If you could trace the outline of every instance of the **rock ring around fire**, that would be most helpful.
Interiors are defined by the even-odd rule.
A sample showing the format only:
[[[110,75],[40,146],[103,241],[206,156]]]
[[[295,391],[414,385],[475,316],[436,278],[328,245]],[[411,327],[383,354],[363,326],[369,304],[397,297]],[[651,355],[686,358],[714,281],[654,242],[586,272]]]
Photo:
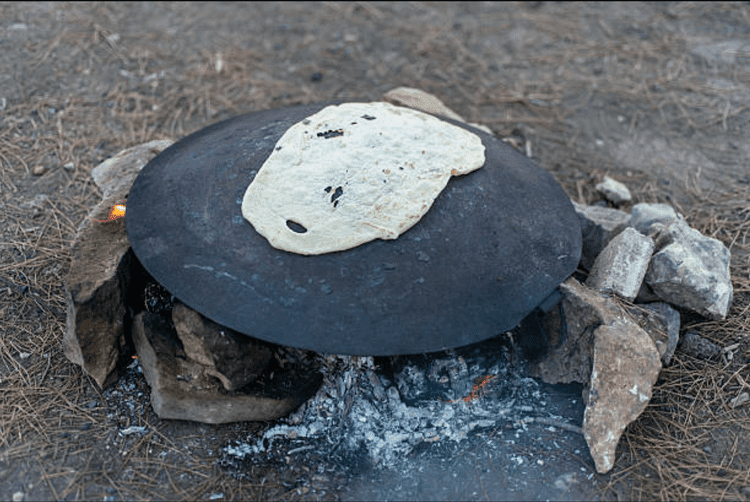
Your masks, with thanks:
[[[242,215],[243,194],[288,128],[327,107],[328,103],[252,113],[212,125],[183,139],[154,158],[139,174],[127,199],[127,235],[138,259],[153,277],[184,303],[221,325],[269,342],[328,353],[367,355],[393,355],[436,351],[475,343],[513,328],[575,270],[581,254],[581,235],[578,220],[569,198],[551,175],[493,136],[459,122],[440,118],[479,136],[485,148],[485,165],[465,175],[451,178],[423,217],[395,240],[374,240],[347,250],[310,256],[275,249]]]

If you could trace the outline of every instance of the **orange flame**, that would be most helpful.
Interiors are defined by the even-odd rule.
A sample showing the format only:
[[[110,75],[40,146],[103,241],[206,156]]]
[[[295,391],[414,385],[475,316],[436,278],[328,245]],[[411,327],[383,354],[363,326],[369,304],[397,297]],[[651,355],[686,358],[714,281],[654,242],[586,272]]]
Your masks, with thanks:
[[[125,204],[121,204],[111,207],[107,220],[93,220],[93,221],[102,223],[111,221],[125,216],[126,208]]]

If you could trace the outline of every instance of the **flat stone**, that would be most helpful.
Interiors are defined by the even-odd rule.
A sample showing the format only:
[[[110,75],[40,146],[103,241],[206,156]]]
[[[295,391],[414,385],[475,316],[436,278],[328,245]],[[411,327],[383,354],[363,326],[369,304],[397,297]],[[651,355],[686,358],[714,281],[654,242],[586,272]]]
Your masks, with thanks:
[[[650,235],[650,227],[655,223],[659,223],[667,225],[678,220],[678,215],[671,205],[659,203],[640,203],[634,205],[631,209],[631,218],[630,225],[644,235]]]
[[[67,307],[67,325],[63,340],[64,353],[69,360],[78,365],[103,388],[117,378],[116,365],[125,347],[125,330],[127,314],[125,303],[131,279],[131,271],[135,258],[129,246],[124,217],[103,223],[93,220],[107,220],[111,207],[124,201],[139,170],[152,158],[160,152],[159,145],[164,146],[166,141],[156,145],[152,143],[128,149],[94,168],[95,179],[105,195],[104,199],[92,210],[79,227],[77,236],[72,249],[71,268],[64,281]]]
[[[655,246],[653,240],[632,228],[626,228],[609,242],[596,259],[586,283],[590,287],[606,293],[613,293],[631,301],[637,296],[647,270]]]
[[[383,100],[396,105],[417,109],[429,113],[446,117],[463,122],[466,122],[463,118],[445,105],[440,99],[433,95],[419,89],[406,87],[399,87],[389,91],[383,95]]]
[[[689,227],[684,221],[679,220],[667,225],[654,225],[657,251],[652,258],[645,278],[646,282],[659,297],[670,304],[692,310],[712,319],[725,319],[733,298],[733,288],[730,276],[730,252],[720,241],[703,235],[698,231]]]
[[[616,447],[626,426],[638,417],[644,410],[652,396],[652,390],[661,369],[659,354],[650,335],[633,322],[617,322],[597,327],[594,332],[594,345],[593,364],[586,408],[584,414],[583,428],[584,436],[599,474],[609,472],[614,465]]]
[[[582,236],[582,242],[581,265],[587,270],[591,270],[596,258],[610,241],[614,237],[630,224],[631,216],[627,213],[617,209],[580,204],[572,201],[581,226]]]
[[[135,258],[129,246],[124,223],[121,219],[105,224],[94,223],[88,218],[79,232],[73,247],[71,267],[64,282],[67,307],[67,321],[63,341],[64,354],[72,362],[80,366],[101,388],[105,388],[117,378],[116,366],[126,346],[125,330],[127,314],[125,300],[130,282],[130,269]],[[103,211],[107,206],[105,202],[96,207]]]
[[[383,95],[383,101],[385,101],[399,106],[403,106],[450,118],[459,121],[466,123],[483,131],[493,135],[493,131],[485,125],[474,123],[469,123],[463,118],[448,107],[437,97],[429,93],[415,88],[403,87],[399,87],[388,92]]]
[[[226,390],[233,391],[254,381],[267,367],[272,354],[271,348],[267,344],[215,323],[178,301],[172,309],[172,319],[177,333],[187,357],[203,365],[206,373],[219,379]]]
[[[632,197],[630,191],[624,184],[609,177],[605,176],[603,181],[599,183],[595,186],[596,190],[600,192],[608,200],[616,204],[632,201]]]
[[[244,392],[227,392],[219,381],[208,374],[205,366],[188,357],[168,317],[144,311],[136,315],[133,326],[133,339],[145,377],[151,388],[151,402],[155,412],[160,418],[186,420],[215,424],[239,421],[268,421],[287,415],[312,396],[319,386],[323,378],[316,372],[300,376],[290,372],[280,372],[277,378],[291,380],[273,384],[275,388],[283,389],[278,396],[269,393],[270,385],[265,385],[263,394],[259,389],[242,390]]]

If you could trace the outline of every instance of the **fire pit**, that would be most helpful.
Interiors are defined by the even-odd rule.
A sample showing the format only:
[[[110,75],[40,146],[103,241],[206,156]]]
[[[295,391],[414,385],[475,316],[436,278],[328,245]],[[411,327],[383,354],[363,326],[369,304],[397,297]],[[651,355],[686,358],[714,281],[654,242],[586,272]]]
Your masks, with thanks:
[[[322,455],[364,447],[372,464],[391,468],[421,445],[448,440],[462,444],[477,431],[533,424],[578,435],[583,433],[600,472],[611,470],[613,452],[623,428],[643,410],[662,364],[668,364],[678,339],[679,314],[664,302],[635,308],[631,302],[665,301],[715,317],[724,316],[732,300],[726,248],[690,229],[673,209],[651,204],[636,204],[630,214],[614,209],[573,206],[554,180],[524,157],[491,136],[454,120],[446,122],[480,137],[487,157],[482,168],[449,181],[426,213],[399,238],[370,241],[346,250],[309,256],[276,249],[241,216],[242,195],[286,130],[324,108],[325,104],[252,114],[216,124],[174,144],[162,141],[126,151],[91,172],[105,197],[81,226],[68,282],[69,307],[65,354],[105,387],[117,376],[117,368],[135,352],[152,391],[152,403],[159,416],[214,423],[285,418],[258,440],[239,441],[226,447],[224,461],[229,466],[247,457],[317,451]],[[529,374],[551,384],[583,383],[586,411],[582,428],[555,411],[566,403]],[[694,253],[694,270],[675,269],[675,253]],[[324,141],[347,136],[343,126],[310,136]],[[583,225],[583,271],[571,276],[580,260],[582,232]],[[325,196],[338,200],[342,193],[330,187]],[[120,204],[128,208],[125,219],[113,209]],[[304,443],[322,440],[330,449]],[[528,367],[524,355],[536,359]]]

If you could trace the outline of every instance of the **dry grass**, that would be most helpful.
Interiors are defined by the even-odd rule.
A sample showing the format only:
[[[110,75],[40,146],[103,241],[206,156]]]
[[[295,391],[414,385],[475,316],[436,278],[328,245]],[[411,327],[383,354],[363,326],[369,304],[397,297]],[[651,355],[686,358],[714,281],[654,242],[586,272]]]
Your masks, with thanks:
[[[551,170],[572,197],[582,202],[596,199],[592,184],[607,173],[629,184],[638,201],[677,201],[646,172],[625,173],[612,158],[594,153],[583,132],[569,121],[566,102],[579,93],[601,96],[629,107],[631,132],[643,121],[663,119],[675,134],[690,128],[708,136],[750,130],[750,111],[723,90],[707,84],[702,70],[687,54],[684,36],[658,30],[671,17],[687,22],[700,18],[709,7],[687,3],[648,21],[654,36],[630,39],[603,17],[599,23],[606,39],[594,41],[583,35],[581,19],[570,9],[552,15],[522,8],[483,17],[467,29],[454,29],[455,18],[445,8],[414,4],[407,19],[383,5],[332,3],[315,12],[303,5],[288,6],[287,15],[319,16],[323,31],[330,19],[359,36],[344,49],[329,48],[313,35],[295,38],[284,51],[308,54],[315,63],[302,60],[294,71],[273,62],[277,52],[261,43],[175,53],[152,32],[121,38],[113,36],[129,7],[98,5],[73,10],[67,26],[48,39],[29,42],[30,68],[38,69],[62,60],[78,73],[105,65],[125,71],[103,93],[38,93],[4,109],[0,133],[0,461],[26,463],[56,499],[84,499],[108,494],[127,499],[194,498],[221,492],[227,498],[297,497],[274,480],[256,484],[230,477],[162,432],[165,426],[145,413],[138,424],[150,431],[126,443],[118,439],[105,406],[88,407],[91,400],[103,401],[93,383],[63,357],[60,345],[65,324],[65,300],[62,285],[78,223],[100,196],[87,174],[99,161],[123,148],[155,139],[177,138],[207,124],[246,111],[333,99],[372,98],[399,84],[434,92],[470,121],[486,123],[502,136],[521,125],[533,144],[534,157]],[[671,366],[663,370],[649,408],[625,433],[614,472],[605,479],[605,496],[677,500],[742,498],[741,487],[750,486],[750,405],[732,408],[729,401],[750,386],[750,347],[750,208],[745,190],[706,192],[696,177],[675,188],[692,202],[677,204],[692,226],[725,243],[733,252],[734,307],[725,322],[692,319],[684,326],[723,346],[742,343],[730,363],[698,361],[678,352]],[[529,40],[514,57],[482,44],[483,38],[522,26]],[[746,5],[715,6],[738,18],[747,17]],[[325,72],[327,85],[322,88],[308,81],[312,70]],[[513,67],[512,78],[499,78],[496,67]],[[726,77],[748,85],[750,76],[736,72]],[[122,447],[122,454],[110,455],[100,446]],[[372,33],[394,44],[381,49]],[[47,170],[40,178],[30,174],[39,165]]]

